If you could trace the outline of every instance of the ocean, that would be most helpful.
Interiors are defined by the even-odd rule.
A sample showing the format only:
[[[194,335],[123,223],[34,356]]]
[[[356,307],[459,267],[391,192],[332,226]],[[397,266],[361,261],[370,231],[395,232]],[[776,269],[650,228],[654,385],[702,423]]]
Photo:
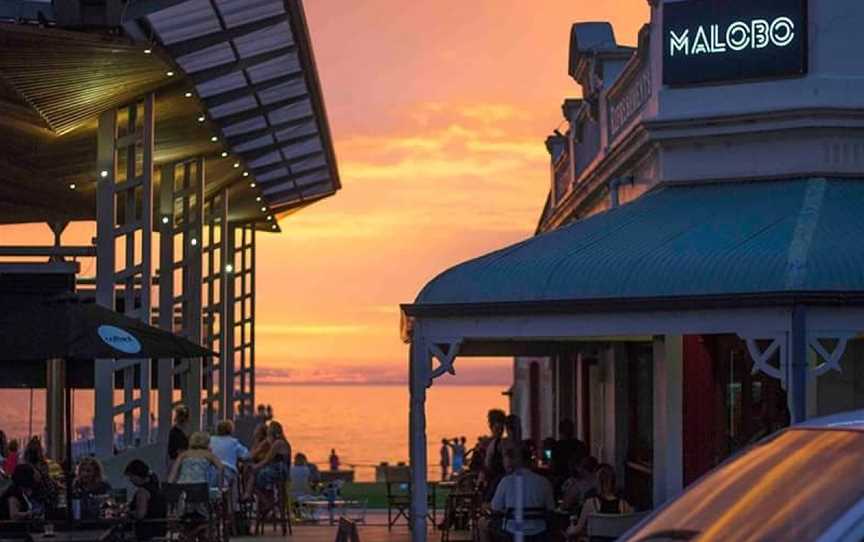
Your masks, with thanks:
[[[282,423],[294,452],[302,452],[313,462],[326,467],[330,449],[335,447],[344,467],[354,466],[357,480],[368,481],[374,479],[374,466],[383,461],[394,463],[408,460],[408,385],[258,385],[255,402],[272,405],[276,419]],[[507,401],[501,386],[451,386],[430,387],[427,396],[427,422],[429,477],[439,478],[438,456],[442,438],[466,437],[469,446],[473,446],[478,436],[487,434],[486,413],[490,408],[506,409]],[[0,391],[0,428],[11,437],[21,437],[29,432],[29,392],[25,390]],[[92,393],[76,392],[75,427],[89,425],[92,414]],[[44,392],[35,392],[33,404],[33,428],[37,433],[44,425]]]

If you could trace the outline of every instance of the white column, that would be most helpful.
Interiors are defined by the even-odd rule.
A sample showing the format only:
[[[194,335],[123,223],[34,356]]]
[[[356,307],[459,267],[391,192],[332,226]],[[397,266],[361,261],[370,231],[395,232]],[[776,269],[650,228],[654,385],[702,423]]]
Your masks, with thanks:
[[[683,344],[681,335],[667,335],[654,338],[654,480],[653,503],[656,507],[680,493],[683,487],[683,419],[682,414],[683,400]]]
[[[419,332],[419,324],[414,328],[414,338],[410,348],[410,392],[409,423],[411,482],[411,505],[410,516],[413,542],[426,542],[427,486],[427,447],[425,406],[427,385],[430,377],[430,360],[427,346],[425,341]]]

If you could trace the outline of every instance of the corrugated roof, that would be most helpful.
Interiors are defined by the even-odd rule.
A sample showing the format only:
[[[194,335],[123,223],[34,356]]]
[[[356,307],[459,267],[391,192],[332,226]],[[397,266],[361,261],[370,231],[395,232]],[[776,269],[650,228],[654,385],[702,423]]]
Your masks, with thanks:
[[[442,273],[426,285],[417,297],[416,305],[461,305],[527,302],[662,298],[800,292],[864,292],[864,213],[860,212],[864,195],[864,180],[834,179],[801,179],[797,180],[663,186],[629,204],[461,264]]]
[[[252,170],[252,176],[259,182],[266,202],[276,210],[304,201],[331,194],[340,188],[330,136],[301,3],[295,0],[187,0],[150,13],[146,18],[154,32],[195,86],[197,92],[203,99],[206,114],[225,136],[225,143],[232,154],[242,157]],[[298,166],[311,158],[317,161],[313,172],[305,171]],[[282,175],[272,175],[272,171],[281,171]],[[310,175],[314,175],[314,182],[309,182]]]

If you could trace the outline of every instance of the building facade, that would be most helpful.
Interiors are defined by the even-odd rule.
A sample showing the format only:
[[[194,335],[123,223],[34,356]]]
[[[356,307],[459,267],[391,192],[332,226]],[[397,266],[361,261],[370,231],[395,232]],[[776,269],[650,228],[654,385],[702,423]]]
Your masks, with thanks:
[[[551,158],[549,191],[535,237],[447,270],[426,285],[413,303],[403,305],[403,334],[411,344],[412,461],[425,468],[425,388],[475,355],[515,356],[512,406],[523,416],[524,434],[538,441],[553,436],[558,420],[571,418],[594,455],[615,466],[630,498],[642,508],[656,507],[739,448],[793,421],[863,406],[860,371],[864,250],[855,240],[864,227],[856,209],[864,192],[864,65],[855,59],[854,36],[864,17],[864,5],[855,1],[765,0],[741,4],[714,0],[652,0],[650,21],[640,30],[635,48],[619,46],[609,23],[574,24],[570,39],[569,72],[581,89],[581,98],[564,100],[562,109],[568,129],[546,139]],[[416,489],[415,512],[423,512],[422,489]]]

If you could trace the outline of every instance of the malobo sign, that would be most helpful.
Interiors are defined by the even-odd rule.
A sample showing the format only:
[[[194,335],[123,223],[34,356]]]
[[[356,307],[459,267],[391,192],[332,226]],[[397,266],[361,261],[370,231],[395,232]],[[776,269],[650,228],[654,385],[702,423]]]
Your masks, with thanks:
[[[724,0],[687,0],[679,2],[667,2],[664,6],[664,84],[677,85],[795,76],[806,73],[806,53],[807,35],[806,0],[750,0],[743,2]]]

